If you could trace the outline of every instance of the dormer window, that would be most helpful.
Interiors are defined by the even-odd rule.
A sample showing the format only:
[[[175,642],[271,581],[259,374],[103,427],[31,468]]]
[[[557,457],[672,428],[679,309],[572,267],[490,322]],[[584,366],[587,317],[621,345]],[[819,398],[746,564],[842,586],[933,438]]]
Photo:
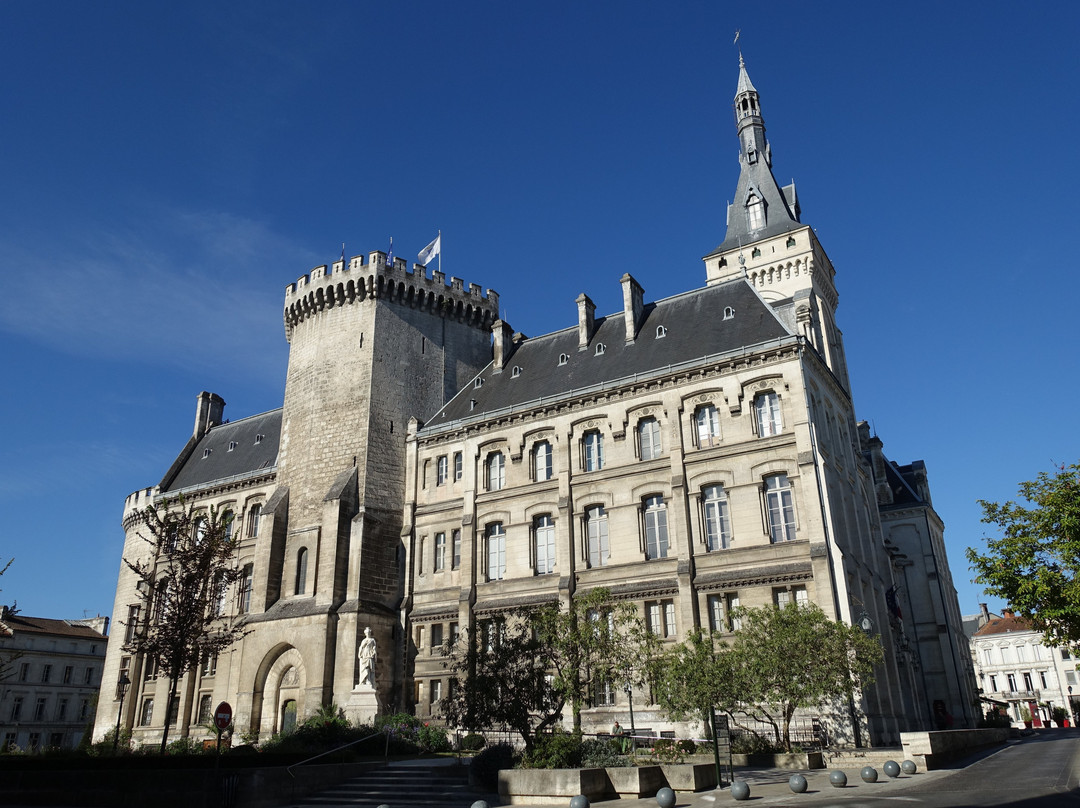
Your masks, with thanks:
[[[664,338],[667,334],[667,330],[665,326],[659,325],[656,330],[656,339]]]
[[[254,441],[255,445],[261,444],[263,440],[264,436],[261,434],[257,434]]]
[[[212,453],[212,449],[208,447],[206,448],[205,448],[202,456],[204,459],[209,457]]]
[[[558,365],[561,366],[567,364],[569,358],[568,354],[563,353],[559,355]]]
[[[794,237],[789,237],[786,242],[786,248],[792,248],[796,246],[796,241]]]
[[[479,377],[477,377],[474,381],[474,389],[478,389],[482,387],[483,383],[483,379]]]
[[[751,256],[753,258],[757,258],[761,256],[761,253],[760,248],[755,247],[752,251]]]
[[[230,441],[229,447],[228,451],[233,451],[237,448],[238,444],[237,441]]]
[[[514,366],[511,373],[511,378],[518,378],[521,374],[522,368],[519,366]]]
[[[594,355],[599,356],[604,354],[606,350],[606,346],[602,343],[597,343],[595,350]]]
[[[729,307],[725,307],[723,317],[724,320],[728,320],[733,319],[735,315],[735,311],[733,307],[727,306]]]
[[[751,194],[746,204],[748,226],[751,231],[759,229],[765,226],[765,215],[764,204],[760,197],[755,194]]]

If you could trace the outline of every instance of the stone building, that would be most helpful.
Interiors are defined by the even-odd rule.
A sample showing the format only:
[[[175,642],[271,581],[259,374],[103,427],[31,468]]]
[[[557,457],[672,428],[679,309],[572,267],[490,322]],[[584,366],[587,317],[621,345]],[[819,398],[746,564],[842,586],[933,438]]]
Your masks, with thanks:
[[[234,511],[238,563],[246,572],[230,607],[251,632],[226,654],[186,677],[179,705],[159,711],[167,686],[122,650],[122,637],[146,619],[133,579],[121,570],[114,613],[125,626],[110,645],[106,677],[130,669],[139,688],[126,717],[138,735],[171,720],[188,732],[220,698],[232,702],[240,730],[280,731],[325,703],[358,704],[358,643],[369,626],[379,649],[375,687],[379,708],[434,714],[449,682],[434,647],[510,605],[569,599],[601,585],[634,604],[656,634],[675,642],[696,625],[729,632],[733,607],[813,600],[829,614],[881,634],[886,656],[875,686],[831,724],[838,740],[855,743],[897,741],[899,731],[928,725],[932,701],[942,700],[961,716],[971,680],[943,663],[960,621],[936,520],[930,536],[944,620],[904,634],[904,616],[890,605],[902,588],[883,530],[869,434],[856,423],[841,333],[836,324],[835,271],[811,227],[803,223],[795,187],[776,184],[757,93],[741,63],[734,109],[740,150],[739,175],[724,240],[704,257],[704,286],[652,303],[632,274],[622,276],[623,311],[600,317],[586,294],[577,297],[577,325],[529,340],[498,318],[498,295],[398,260],[390,266],[381,252],[316,269],[286,288],[284,318],[290,350],[283,409],[227,423],[219,396],[201,394],[192,438],[159,485],[130,495],[125,505],[126,555],[138,552],[134,511],[182,492],[187,502]],[[610,725],[625,695],[602,693],[585,718],[590,726]],[[941,676],[920,676],[901,638],[933,655]]]
[[[1068,649],[1045,646],[1042,634],[1010,610],[1003,610],[1002,616],[990,615],[985,604],[981,604],[980,626],[971,637],[970,646],[980,690],[987,705],[997,705],[1006,712],[1017,727],[1024,726],[1022,710],[1027,709],[1032,721],[1048,727],[1053,706],[1066,709],[1072,721],[1076,715],[1076,708],[1072,701],[1072,692],[1077,689],[1076,660]]]
[[[94,701],[103,682],[102,671],[105,659],[109,618],[101,617],[79,620],[63,620],[25,616],[0,605],[0,662],[8,671],[0,685],[0,748],[39,752],[48,749],[73,749],[79,744],[93,716]]]

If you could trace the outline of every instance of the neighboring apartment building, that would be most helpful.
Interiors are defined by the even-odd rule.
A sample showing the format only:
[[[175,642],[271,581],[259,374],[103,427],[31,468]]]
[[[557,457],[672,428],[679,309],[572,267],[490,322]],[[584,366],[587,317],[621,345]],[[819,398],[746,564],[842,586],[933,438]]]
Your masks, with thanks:
[[[1069,713],[1071,722],[1075,721],[1077,706],[1073,701],[1073,691],[1080,700],[1080,685],[1077,680],[1077,660],[1068,649],[1048,647],[1043,644],[1043,636],[1024,619],[1015,615],[1011,610],[1003,610],[1001,617],[990,615],[985,604],[980,604],[979,627],[971,637],[970,644],[976,675],[984,702],[1004,708],[1016,726],[1023,726],[1022,709],[1027,709],[1036,725],[1049,725],[1052,707],[1064,707]]]
[[[105,658],[109,617],[100,617],[82,620],[61,620],[23,616],[0,605],[0,658],[10,660],[8,676],[0,682],[0,743],[6,748],[16,747],[28,751],[40,751],[48,748],[71,749],[78,745],[91,722]]]
[[[881,634],[886,660],[858,704],[824,717],[839,743],[898,743],[899,731],[932,726],[933,705],[941,701],[960,725],[973,725],[971,681],[953,650],[963,646],[956,599],[922,466],[891,465],[855,416],[837,311],[834,270],[812,227],[804,223],[793,183],[782,189],[774,179],[757,92],[740,60],[735,109],[740,151],[738,181],[723,242],[705,257],[704,286],[654,303],[629,273],[622,276],[623,311],[600,317],[586,294],[576,298],[577,326],[529,339],[498,319],[497,295],[374,253],[318,268],[286,288],[284,318],[290,350],[283,409],[227,423],[221,397],[200,395],[193,436],[159,485],[130,495],[125,506],[125,556],[139,553],[135,511],[169,496],[234,512],[238,564],[246,571],[229,607],[251,632],[228,652],[185,677],[179,703],[163,710],[166,686],[144,662],[122,651],[124,636],[147,618],[133,577],[121,566],[114,613],[123,626],[110,644],[106,676],[112,682],[125,670],[136,684],[124,714],[138,741],[151,742],[167,719],[189,733],[219,699],[232,703],[238,729],[274,733],[331,701],[347,706],[358,680],[357,647],[367,626],[380,648],[375,685],[382,708],[434,715],[450,683],[434,648],[512,605],[568,600],[600,585],[636,606],[653,631],[672,643],[697,626],[729,633],[734,607],[814,601],[830,615]],[[614,688],[599,694],[585,718],[588,727],[609,727],[614,713],[625,723],[625,694]],[[889,482],[914,475],[914,499],[902,492],[887,497],[874,465]],[[635,691],[634,708],[656,729],[672,727]],[[921,582],[903,581],[904,556],[919,558]],[[118,704],[103,698],[98,716],[115,716]]]

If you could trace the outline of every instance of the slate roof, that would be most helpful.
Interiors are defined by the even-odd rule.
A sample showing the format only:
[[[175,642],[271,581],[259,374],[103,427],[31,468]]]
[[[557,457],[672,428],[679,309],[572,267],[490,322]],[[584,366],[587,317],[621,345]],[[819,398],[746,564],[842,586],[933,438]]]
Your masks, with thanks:
[[[212,427],[199,441],[190,441],[160,484],[161,493],[165,493],[203,486],[216,481],[239,477],[274,468],[277,463],[282,417],[281,408]]]
[[[76,623],[74,621],[5,614],[3,624],[13,632],[87,638],[88,639],[100,639],[106,636],[89,626]]]
[[[578,328],[574,327],[520,342],[505,362],[502,373],[495,373],[491,363],[479,374],[480,388],[470,383],[428,421],[421,433],[434,430],[463,418],[478,417],[510,408],[528,406],[634,377],[646,375],[688,362],[792,336],[770,307],[743,278],[677,295],[645,306],[635,342],[625,342],[624,312],[597,319],[594,335],[586,351],[578,351]],[[726,307],[734,309],[734,317],[725,321],[723,314]],[[656,336],[659,325],[667,330],[663,339]],[[596,355],[598,342],[605,346],[604,354]],[[559,359],[564,353],[568,360],[560,366]],[[515,379],[514,367],[521,368]]]

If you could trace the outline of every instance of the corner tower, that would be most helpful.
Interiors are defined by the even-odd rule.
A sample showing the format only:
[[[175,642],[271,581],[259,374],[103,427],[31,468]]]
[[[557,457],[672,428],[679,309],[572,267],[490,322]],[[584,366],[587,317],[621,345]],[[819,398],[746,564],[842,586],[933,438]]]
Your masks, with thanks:
[[[405,488],[405,444],[409,418],[427,418],[491,361],[491,327],[498,315],[498,294],[461,282],[415,264],[410,271],[402,258],[389,264],[384,253],[374,252],[313,270],[285,289],[284,328],[290,346],[278,459],[278,487],[262,509],[260,532],[271,544],[255,568],[255,588],[261,602],[254,604],[251,621],[275,626],[266,636],[287,640],[302,657],[309,686],[320,689],[316,703],[345,703],[357,680],[356,648],[365,628],[370,626],[378,644],[380,660],[379,699],[392,707],[400,696],[390,688],[401,681],[398,607],[402,592],[401,509]]]
[[[751,81],[740,53],[738,82],[733,104],[736,129],[740,144],[740,173],[733,201],[727,207],[726,235],[723,242],[704,257],[708,285],[745,277],[766,300],[776,305],[783,301],[794,303],[795,318],[800,331],[818,351],[845,388],[849,387],[841,335],[835,324],[835,313],[838,303],[833,267],[812,229],[801,222],[801,210],[794,181],[781,189],[773,175],[771,146],[767,140],[759,93]]]

